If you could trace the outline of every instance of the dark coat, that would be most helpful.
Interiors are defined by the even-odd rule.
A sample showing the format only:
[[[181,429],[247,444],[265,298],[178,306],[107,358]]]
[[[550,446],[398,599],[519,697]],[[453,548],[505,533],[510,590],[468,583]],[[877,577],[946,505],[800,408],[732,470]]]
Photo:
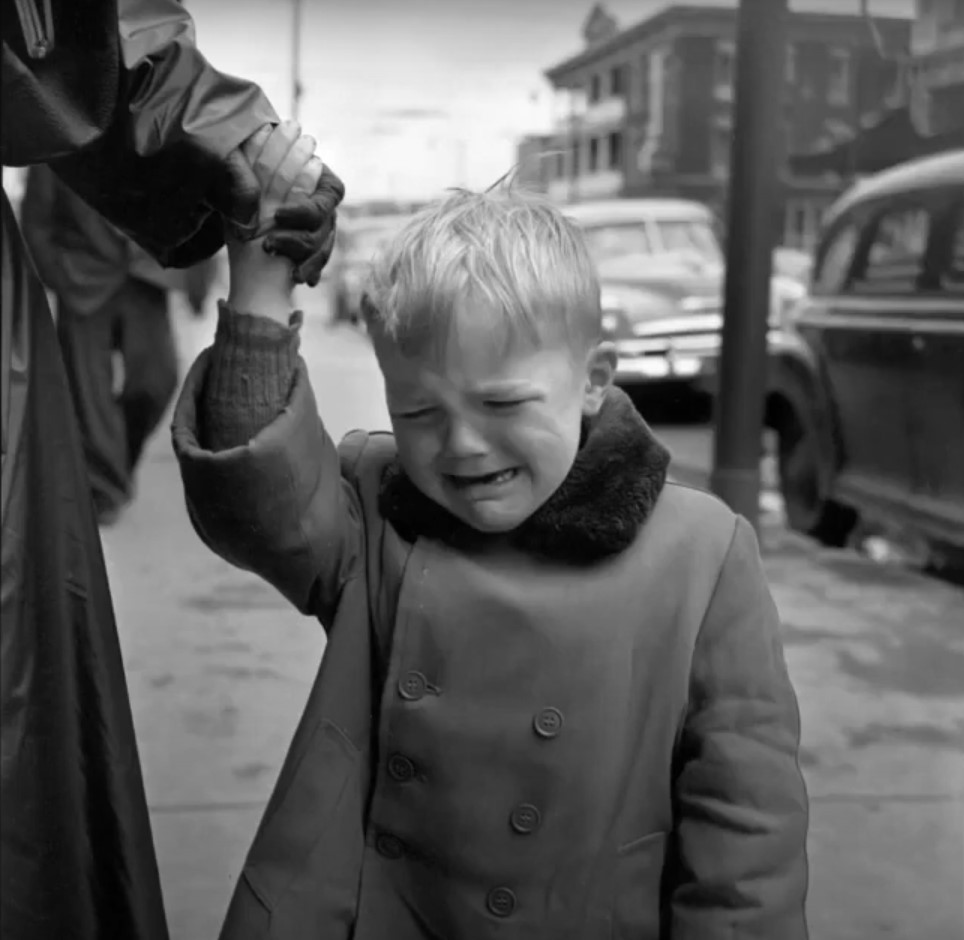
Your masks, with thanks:
[[[45,164],[30,169],[20,210],[20,225],[33,262],[44,285],[56,295],[63,313],[86,316],[105,309],[131,280],[143,282],[166,291],[187,291],[189,286],[186,269],[164,268],[131,238],[109,222],[75,193]],[[188,270],[194,282],[190,287],[206,293],[214,274],[214,263],[207,260]]]
[[[2,585],[0,589],[2,752],[0,759],[0,902],[4,940],[165,940],[167,931],[121,655],[82,451],[45,294],[27,257],[9,202],[4,194],[2,221],[2,365],[0,380],[2,423]],[[209,207],[209,196],[220,179],[216,161],[266,122],[278,120],[257,87],[219,74],[195,51],[189,16],[175,0],[23,0],[4,4],[2,22],[2,162],[9,166],[47,162],[94,207],[164,261],[189,264],[219,248],[221,224]]]
[[[322,666],[232,900],[221,940],[444,940],[503,938],[675,940],[801,940],[805,937],[807,799],[797,760],[799,718],[781,647],[778,615],[766,585],[753,529],[705,493],[665,482],[668,457],[626,397],[615,389],[587,430],[572,472],[550,501],[508,538],[475,534],[414,489],[397,464],[392,435],[352,432],[337,449],[323,430],[302,363],[286,410],[247,445],[213,454],[198,442],[197,414],[208,362],[204,353],[190,373],[175,413],[173,432],[192,520],[203,540],[229,562],[264,576],[301,611],[319,617],[329,636]]]

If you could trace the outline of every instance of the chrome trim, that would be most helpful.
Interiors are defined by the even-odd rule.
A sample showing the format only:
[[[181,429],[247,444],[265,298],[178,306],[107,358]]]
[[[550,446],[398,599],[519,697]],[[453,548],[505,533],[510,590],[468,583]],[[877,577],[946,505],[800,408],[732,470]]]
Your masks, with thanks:
[[[722,329],[723,318],[721,313],[705,313],[703,314],[691,314],[678,317],[661,318],[644,321],[633,326],[634,333],[638,336],[645,336],[685,334],[701,332],[717,332]]]
[[[950,332],[954,334],[964,332],[964,299],[917,296],[897,297],[839,296],[815,299],[797,306],[792,317],[794,325],[811,325],[833,329],[856,328],[868,328],[890,331]]]
[[[964,317],[958,321],[918,318],[912,315],[899,318],[893,317],[827,312],[807,312],[799,315],[793,322],[797,328],[818,327],[830,330],[855,329],[863,330],[872,329],[887,332],[924,333],[964,335]]]

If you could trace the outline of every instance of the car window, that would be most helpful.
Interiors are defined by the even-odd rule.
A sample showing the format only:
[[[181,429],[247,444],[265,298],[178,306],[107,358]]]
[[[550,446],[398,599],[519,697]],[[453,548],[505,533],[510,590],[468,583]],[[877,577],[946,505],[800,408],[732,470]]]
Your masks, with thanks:
[[[653,248],[647,231],[643,223],[634,223],[590,227],[584,230],[588,248],[593,259],[597,264],[617,258],[635,255],[649,255],[653,253]]]
[[[943,290],[956,295],[964,295],[964,206],[957,214],[957,222],[950,255],[946,269],[941,276],[941,286]]]
[[[858,293],[914,293],[920,288],[931,225],[931,213],[922,207],[886,210],[877,220],[861,271],[855,272],[854,290]]]
[[[723,261],[722,251],[709,223],[692,220],[659,220],[656,224],[663,251],[674,253],[695,254],[704,260],[719,263]]]
[[[813,293],[818,294],[832,294],[841,292],[844,288],[853,263],[855,252],[859,241],[860,229],[855,222],[850,222],[842,227],[832,236],[823,251],[818,270],[813,281]]]

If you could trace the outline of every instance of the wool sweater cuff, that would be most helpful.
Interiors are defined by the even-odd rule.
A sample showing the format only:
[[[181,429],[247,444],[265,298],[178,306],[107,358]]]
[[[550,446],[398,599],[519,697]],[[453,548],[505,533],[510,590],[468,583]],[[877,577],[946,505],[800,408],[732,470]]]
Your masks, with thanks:
[[[218,306],[218,322],[200,405],[199,438],[202,447],[215,452],[247,444],[286,408],[298,357],[299,331],[304,318],[301,311],[293,311],[287,328],[273,319],[237,311],[221,300]]]

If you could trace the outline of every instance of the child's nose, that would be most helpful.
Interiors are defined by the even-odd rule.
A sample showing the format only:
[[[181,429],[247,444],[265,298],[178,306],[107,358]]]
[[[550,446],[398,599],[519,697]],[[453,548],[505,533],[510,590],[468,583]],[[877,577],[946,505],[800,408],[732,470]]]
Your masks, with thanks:
[[[451,456],[462,459],[469,457],[477,457],[485,454],[488,450],[483,435],[469,421],[449,419],[446,449]]]

